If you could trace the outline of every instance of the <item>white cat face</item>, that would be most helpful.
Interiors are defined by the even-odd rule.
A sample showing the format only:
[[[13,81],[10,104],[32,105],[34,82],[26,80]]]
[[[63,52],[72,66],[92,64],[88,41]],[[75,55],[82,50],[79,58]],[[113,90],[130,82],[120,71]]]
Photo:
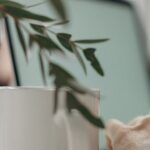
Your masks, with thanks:
[[[107,146],[107,150],[150,150],[150,115],[146,115],[146,116],[139,117],[135,119],[131,122],[127,124],[127,125],[117,120],[111,120],[107,123],[106,130],[106,136]]]

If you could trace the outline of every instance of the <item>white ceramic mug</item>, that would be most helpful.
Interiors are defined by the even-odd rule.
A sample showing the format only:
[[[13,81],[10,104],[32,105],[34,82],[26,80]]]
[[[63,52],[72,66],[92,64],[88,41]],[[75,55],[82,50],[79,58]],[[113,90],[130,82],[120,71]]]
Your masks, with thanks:
[[[59,108],[55,116],[53,113],[54,90],[45,89],[39,88],[0,88],[0,150],[81,150],[89,150],[90,148],[89,141],[87,133],[87,129],[84,122],[82,117],[77,113],[72,116],[68,115],[65,110],[65,91],[61,91],[59,95]]]

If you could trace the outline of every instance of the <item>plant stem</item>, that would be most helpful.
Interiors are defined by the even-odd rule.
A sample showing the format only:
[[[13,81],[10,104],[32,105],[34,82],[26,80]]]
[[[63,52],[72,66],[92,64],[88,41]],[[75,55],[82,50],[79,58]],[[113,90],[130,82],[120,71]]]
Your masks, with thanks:
[[[58,34],[53,31],[47,28],[47,32],[48,31],[54,35],[56,35]]]
[[[82,47],[78,45],[73,41],[74,45],[79,48],[79,49],[83,51],[83,48]]]
[[[38,6],[43,4],[47,2],[47,0],[41,2],[39,2],[35,4],[28,6],[24,7],[28,9],[29,8]]]

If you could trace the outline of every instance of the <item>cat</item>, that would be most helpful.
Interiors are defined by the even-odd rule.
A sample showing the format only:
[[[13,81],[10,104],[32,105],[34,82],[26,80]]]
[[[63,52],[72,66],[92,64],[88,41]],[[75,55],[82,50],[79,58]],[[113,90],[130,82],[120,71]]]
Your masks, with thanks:
[[[150,150],[150,115],[144,115],[146,116],[142,116],[138,117],[132,121],[127,124],[125,124],[122,122],[118,120],[114,119],[111,120],[106,123],[106,131],[105,129],[106,135],[106,140],[107,150]]]

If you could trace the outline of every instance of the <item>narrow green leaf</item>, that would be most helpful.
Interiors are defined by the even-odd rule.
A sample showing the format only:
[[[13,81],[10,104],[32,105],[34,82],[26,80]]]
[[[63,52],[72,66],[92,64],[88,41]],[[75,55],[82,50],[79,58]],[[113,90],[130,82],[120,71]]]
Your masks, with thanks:
[[[39,58],[41,71],[44,84],[45,85],[47,85],[46,77],[44,65],[43,55],[43,51],[41,49],[39,52]]]
[[[83,94],[87,93],[88,90],[80,85],[78,82],[72,80],[68,80],[68,82],[67,82],[69,87],[74,91],[78,93]]]
[[[31,34],[29,34],[29,48],[32,48],[34,41],[34,36]]]
[[[90,90],[78,83],[77,81],[73,80],[68,80],[67,83],[68,87],[69,87],[74,91],[77,93],[84,94],[88,93],[89,94],[95,97],[97,96]]]
[[[98,73],[102,76],[104,76],[104,72],[100,64],[96,58],[95,61],[94,60],[91,64],[93,67],[97,72]]]
[[[49,0],[50,4],[52,4],[55,9],[59,15],[62,19],[62,20],[66,20],[67,19],[67,15],[65,7],[63,0]]]
[[[105,124],[103,123],[102,119],[93,115],[88,108],[85,107],[77,98],[73,93],[69,92],[67,92],[67,106],[70,113],[71,109],[77,109],[86,120],[95,126],[99,128],[105,128]]]
[[[102,76],[104,76],[104,72],[101,66],[94,53],[96,50],[97,49],[91,48],[86,48],[88,49],[84,49],[83,52],[87,60],[90,61],[90,62],[92,66],[95,70],[96,72]]]
[[[58,65],[54,63],[50,62],[50,66],[49,75],[51,75],[55,77],[54,82],[57,87],[62,87],[67,86],[68,82],[67,84],[68,80],[75,80],[75,78],[68,72],[64,69]]]
[[[46,49],[50,51],[51,52],[55,52],[53,51],[64,53],[58,45],[57,47],[57,44],[49,37],[44,36],[39,34],[32,34],[32,44],[33,42],[39,45],[40,49]]]
[[[57,37],[59,41],[62,45],[64,47],[71,52],[73,52],[72,47],[70,42],[71,36],[70,34],[63,33],[59,33],[58,32]]]
[[[56,87],[54,95],[54,106],[53,113],[55,114],[57,110],[58,106],[58,97],[59,91],[59,87]]]
[[[57,22],[50,26],[51,27],[60,25],[64,25],[70,22],[68,20],[64,20],[66,21]]]
[[[41,25],[31,24],[30,25],[35,31],[43,34],[45,29],[45,27]]]
[[[20,23],[17,21],[15,21],[15,26],[17,31],[18,37],[18,38],[23,49],[24,53],[26,57],[27,62],[28,61],[27,48],[25,42],[24,36],[22,31],[21,30]]]
[[[77,93],[83,94],[87,93],[93,96],[95,96],[95,94],[91,91],[84,87],[80,85],[73,75],[72,75],[67,71],[58,65],[54,63],[50,62],[50,66],[49,75],[51,75],[55,77],[54,82],[57,87],[66,87]]]
[[[25,6],[17,2],[6,0],[1,0],[0,3],[0,5],[6,6],[10,6],[18,8],[24,8]]]
[[[105,42],[109,40],[110,39],[86,39],[84,40],[78,40],[74,41],[74,42],[82,44],[92,44]]]
[[[36,20],[44,22],[47,22],[54,21],[54,20],[46,16],[44,16],[37,14],[31,12],[24,9],[18,7],[6,6],[5,5],[4,10],[5,12],[14,17],[20,19],[29,19]]]
[[[0,19],[3,18],[4,18],[5,14],[1,12],[0,13]]]
[[[73,51],[77,58],[83,69],[85,73],[86,75],[87,73],[87,72],[85,64],[79,52],[78,51],[77,47],[76,46],[74,43],[71,43],[71,48],[72,46]]]

